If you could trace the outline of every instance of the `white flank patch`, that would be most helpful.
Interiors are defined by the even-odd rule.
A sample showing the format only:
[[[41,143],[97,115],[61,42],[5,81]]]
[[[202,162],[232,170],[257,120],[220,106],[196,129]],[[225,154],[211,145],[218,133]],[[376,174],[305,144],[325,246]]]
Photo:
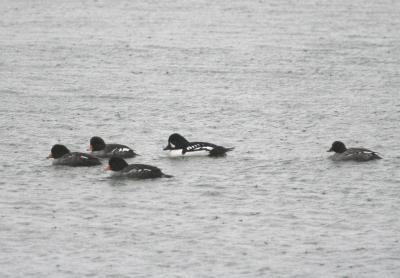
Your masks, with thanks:
[[[129,152],[130,149],[128,148],[117,148],[112,151],[113,153],[118,152]]]
[[[138,173],[138,169],[134,169],[136,168],[132,169],[127,173],[130,174],[137,174]]]
[[[209,152],[204,150],[200,151],[195,151],[189,152],[191,151],[186,152],[183,156],[182,153],[182,149],[177,149],[179,150],[170,150],[168,154],[171,157],[184,157],[201,156],[208,156],[209,154]]]

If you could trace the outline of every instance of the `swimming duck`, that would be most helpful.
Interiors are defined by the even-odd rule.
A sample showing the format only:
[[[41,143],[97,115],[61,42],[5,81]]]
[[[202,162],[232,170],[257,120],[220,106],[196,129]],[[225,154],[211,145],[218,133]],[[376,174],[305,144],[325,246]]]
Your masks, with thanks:
[[[343,142],[339,141],[335,141],[334,143],[333,141],[331,148],[327,151],[330,152],[336,152],[331,157],[332,160],[337,161],[346,161],[350,160],[363,162],[364,161],[368,161],[378,159],[383,159],[377,153],[377,152],[369,150],[370,149],[360,148],[346,148],[345,144]]]
[[[128,164],[123,158],[117,157],[113,157],[109,159],[109,163],[105,170],[111,170],[116,172],[115,176],[119,177],[123,177],[139,179],[145,179],[165,177],[169,178],[173,176],[165,174],[160,169],[154,166],[142,164]]]
[[[170,135],[168,141],[168,145],[163,150],[168,150],[171,157],[186,156],[223,156],[229,151],[233,150],[233,147],[227,148],[213,144],[205,142],[190,142],[181,135],[177,133],[173,133],[175,134]]]
[[[90,139],[90,144],[89,149],[91,152],[91,154],[97,157],[104,158],[108,158],[113,156],[125,158],[131,158],[136,156],[137,154],[130,148],[124,145],[118,144],[106,144],[104,140],[101,137],[95,136]]]
[[[63,145],[59,144],[55,144],[52,148],[49,156],[47,157],[48,159],[53,158],[53,165],[63,165],[75,167],[78,166],[93,166],[101,164],[100,160],[96,157],[92,156],[92,155],[79,152],[70,152],[68,148]]]

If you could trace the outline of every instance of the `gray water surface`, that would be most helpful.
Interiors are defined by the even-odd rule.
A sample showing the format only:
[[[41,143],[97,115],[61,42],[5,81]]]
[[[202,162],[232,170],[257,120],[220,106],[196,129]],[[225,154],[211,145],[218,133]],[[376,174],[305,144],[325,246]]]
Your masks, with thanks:
[[[0,6],[0,277],[400,277],[400,170],[400,1],[225,1],[76,1],[22,1],[2,0]],[[175,178],[144,181],[111,179],[102,167],[84,168],[54,167],[46,158],[53,144],[62,143],[74,151],[85,151],[93,135],[101,136],[108,142],[122,143],[133,147],[141,155],[128,163],[146,163],[158,166]],[[172,132],[178,132],[193,141],[207,141],[236,149],[224,158],[168,159],[162,150]],[[334,140],[342,140],[349,146],[364,146],[380,152],[384,160],[363,163],[336,163],[329,160],[326,151]]]

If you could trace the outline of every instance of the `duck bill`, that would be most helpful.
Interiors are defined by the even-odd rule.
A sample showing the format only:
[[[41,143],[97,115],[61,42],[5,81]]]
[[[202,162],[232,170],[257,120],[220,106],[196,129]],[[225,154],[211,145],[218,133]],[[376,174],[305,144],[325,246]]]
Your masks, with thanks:
[[[327,152],[332,152],[333,150],[331,147],[328,151],[327,149]]]
[[[170,145],[169,145],[164,148],[162,149],[165,150],[171,150],[172,149]]]
[[[46,157],[46,159],[50,159],[54,157],[52,156],[54,155],[50,154]]]
[[[111,166],[109,165],[107,165],[104,169],[104,171],[110,171],[111,170]]]

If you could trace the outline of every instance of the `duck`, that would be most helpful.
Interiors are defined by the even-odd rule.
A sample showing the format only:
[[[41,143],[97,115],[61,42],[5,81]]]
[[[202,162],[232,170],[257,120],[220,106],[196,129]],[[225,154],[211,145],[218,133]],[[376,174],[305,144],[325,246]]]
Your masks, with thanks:
[[[149,179],[165,177],[166,178],[170,178],[174,176],[165,174],[157,167],[149,165],[143,164],[128,164],[123,158],[119,157],[111,157],[109,160],[108,165],[104,170],[110,170],[116,172],[114,175],[116,177],[123,177],[137,179]]]
[[[336,152],[331,157],[332,160],[337,161],[348,161],[350,160],[362,162],[367,161],[373,160],[382,159],[382,157],[378,155],[378,153],[365,148],[346,148],[345,144],[343,142],[339,141],[333,141],[331,148],[326,152]]]
[[[228,148],[205,142],[190,142],[181,135],[177,133],[174,133],[169,136],[168,145],[162,150],[169,151],[169,157],[190,156],[208,156],[215,157],[224,156],[227,152],[231,151],[235,148],[233,147]]]
[[[92,155],[93,155],[100,158],[109,158],[113,156],[115,156],[125,158],[130,158],[134,157],[138,155],[134,150],[127,146],[120,144],[106,144],[104,140],[101,137],[95,136],[90,139],[90,144],[89,149]]]
[[[89,154],[78,152],[72,152],[65,146],[60,144],[56,144],[51,147],[51,152],[47,158],[49,159],[52,158],[54,159],[52,163],[54,165],[62,165],[75,167],[80,166],[95,166],[101,164],[100,160],[96,157]]]

